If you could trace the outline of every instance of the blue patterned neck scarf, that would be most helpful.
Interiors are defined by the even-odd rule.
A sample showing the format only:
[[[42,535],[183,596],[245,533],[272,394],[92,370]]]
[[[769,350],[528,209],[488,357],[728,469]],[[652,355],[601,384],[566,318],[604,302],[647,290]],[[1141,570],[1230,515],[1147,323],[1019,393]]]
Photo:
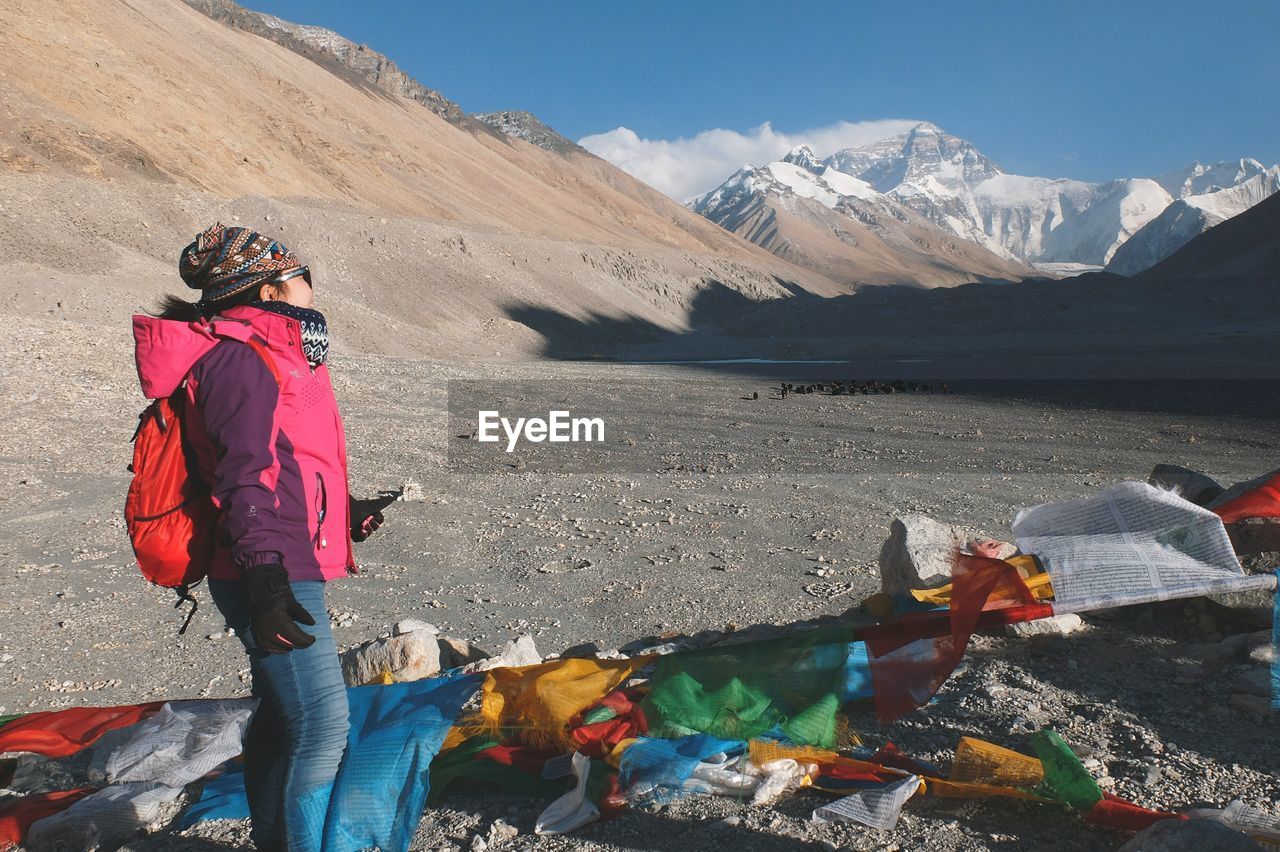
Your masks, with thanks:
[[[254,301],[251,306],[267,311],[289,317],[297,321],[301,330],[301,340],[304,354],[312,368],[318,367],[327,360],[329,342],[325,316],[317,310],[295,306],[283,301]]]

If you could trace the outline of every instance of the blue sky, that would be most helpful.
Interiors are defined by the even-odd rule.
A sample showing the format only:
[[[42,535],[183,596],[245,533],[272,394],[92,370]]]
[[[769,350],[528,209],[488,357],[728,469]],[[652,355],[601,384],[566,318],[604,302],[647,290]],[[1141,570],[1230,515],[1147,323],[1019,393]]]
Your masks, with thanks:
[[[641,140],[692,140],[705,130],[724,129],[760,143],[761,124],[771,124],[763,148],[815,134],[832,144],[842,136],[820,133],[842,123],[896,119],[929,120],[972,142],[1007,172],[1095,180],[1156,174],[1191,162],[1256,157],[1269,166],[1280,160],[1280,49],[1280,1],[1023,0],[1019,2],[758,2],[754,0],[644,0],[637,2],[558,0],[351,3],[334,0],[248,0],[247,5],[294,21],[325,26],[388,55],[408,72],[471,112],[526,108],[572,139],[628,128]],[[678,157],[684,149],[677,143],[665,155]]]

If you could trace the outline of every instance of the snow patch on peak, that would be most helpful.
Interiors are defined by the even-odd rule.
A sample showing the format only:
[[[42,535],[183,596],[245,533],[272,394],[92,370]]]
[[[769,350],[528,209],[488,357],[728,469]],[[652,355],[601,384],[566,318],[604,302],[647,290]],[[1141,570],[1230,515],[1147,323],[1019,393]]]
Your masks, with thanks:
[[[868,183],[827,166],[822,166],[818,175],[819,179],[839,194],[843,196],[869,200],[880,197],[880,193]]]
[[[790,162],[779,161],[765,165],[761,171],[767,174],[776,184],[797,196],[814,199],[828,208],[833,208],[841,201],[841,193],[820,177],[802,167]]]
[[[1256,176],[1266,173],[1266,167],[1255,158],[1242,158],[1238,160],[1206,164],[1196,161],[1182,168],[1165,173],[1154,178],[1174,199],[1206,194],[1238,185]]]
[[[913,127],[911,131],[912,134],[946,134],[941,128],[931,122],[921,122]]]
[[[809,146],[805,144],[794,146],[782,159],[781,162],[792,164],[816,175],[821,173],[824,167]]]
[[[747,165],[736,172],[717,188],[694,198],[687,205],[700,214],[728,203],[739,203],[744,194],[759,194],[777,197],[791,196],[813,200],[830,209],[834,209],[850,198],[869,200],[881,197],[875,189],[865,182],[814,161],[806,164],[803,156],[797,156],[800,163],[786,159],[769,163],[759,167]],[[807,147],[803,151],[813,154]]]

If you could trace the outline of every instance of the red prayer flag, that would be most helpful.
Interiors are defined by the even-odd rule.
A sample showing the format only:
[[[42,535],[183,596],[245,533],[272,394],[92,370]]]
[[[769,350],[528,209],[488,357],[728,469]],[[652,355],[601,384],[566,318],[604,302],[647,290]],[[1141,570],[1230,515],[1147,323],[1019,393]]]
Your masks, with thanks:
[[[49,757],[62,757],[74,754],[89,746],[108,731],[134,724],[158,712],[166,702],[153,702],[145,704],[110,707],[79,707],[56,711],[45,711],[24,715],[0,727],[0,752],[30,752]]]
[[[1250,518],[1271,518],[1280,517],[1280,473],[1277,474],[1258,486],[1213,509],[1227,524],[1233,523]]]
[[[92,787],[85,787],[70,790],[30,794],[0,808],[0,850],[7,850],[19,845],[24,838],[30,826],[38,820],[64,810],[91,793],[96,792],[98,788]]]
[[[540,777],[546,762],[560,753],[556,751],[545,750],[524,746],[496,745],[480,751],[476,758],[488,760],[518,769],[536,777]]]
[[[1117,796],[1103,791],[1103,798],[1098,800],[1083,816],[1085,822],[1092,825],[1129,831],[1141,831],[1158,821],[1166,819],[1189,819],[1185,814],[1155,811],[1144,808]]]
[[[892,721],[925,704],[952,673],[962,658],[971,635],[979,628],[1052,615],[1052,606],[1038,604],[1014,566],[1002,560],[956,553],[953,558],[952,597],[948,612],[908,616],[895,624],[873,627],[860,632],[869,650],[877,714],[881,721]]]

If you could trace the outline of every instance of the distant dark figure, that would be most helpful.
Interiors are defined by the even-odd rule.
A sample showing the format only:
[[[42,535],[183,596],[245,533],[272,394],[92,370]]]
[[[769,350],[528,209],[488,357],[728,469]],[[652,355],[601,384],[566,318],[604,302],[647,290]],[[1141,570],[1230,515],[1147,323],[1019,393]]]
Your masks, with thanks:
[[[781,398],[785,400],[788,395],[788,386],[786,382],[782,383],[780,388]]]
[[[753,391],[751,396],[752,400],[758,400],[758,392]]]
[[[940,384],[940,392],[944,394],[949,394],[953,392],[949,385],[945,382]]]

